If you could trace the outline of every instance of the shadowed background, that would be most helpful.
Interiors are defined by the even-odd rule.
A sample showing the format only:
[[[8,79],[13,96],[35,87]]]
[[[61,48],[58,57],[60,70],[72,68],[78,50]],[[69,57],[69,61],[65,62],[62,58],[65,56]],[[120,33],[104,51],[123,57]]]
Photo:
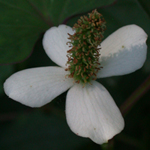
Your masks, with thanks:
[[[150,73],[150,39],[147,40],[148,50],[147,60],[141,69],[128,75],[99,79],[98,81],[106,87],[119,107],[126,110],[124,114],[125,122],[125,129],[118,135],[107,145],[100,146],[94,143],[89,139],[76,136],[69,128],[66,122],[65,113],[65,108],[66,92],[57,97],[50,103],[40,108],[34,108],[27,107],[10,99],[4,94],[3,87],[4,81],[13,73],[24,69],[43,66],[55,66],[56,64],[51,61],[45,53],[42,46],[42,39],[44,32],[52,26],[57,26],[60,24],[64,23],[72,27],[77,21],[81,15],[85,15],[92,10],[96,8],[104,17],[107,23],[107,30],[105,31],[104,38],[120,27],[131,24],[135,24],[143,28],[148,35],[150,35],[150,0],[106,0],[85,0],[21,0],[23,1],[15,0],[0,0],[0,65],[0,149],[5,150],[50,150],[84,150],[82,149],[91,150],[109,149],[120,150],[148,150],[150,146],[150,100],[150,81],[149,77]],[[128,101],[134,101],[133,105],[125,107],[124,103],[131,95],[133,96]],[[148,80],[141,86],[141,85],[148,77]],[[141,87],[139,91],[135,91],[139,87]],[[134,91],[137,93],[132,95]]]

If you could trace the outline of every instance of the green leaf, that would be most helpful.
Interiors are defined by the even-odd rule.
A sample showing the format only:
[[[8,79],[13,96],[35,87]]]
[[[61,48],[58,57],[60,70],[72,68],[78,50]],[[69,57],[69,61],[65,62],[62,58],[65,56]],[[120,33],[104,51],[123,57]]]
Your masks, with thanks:
[[[30,54],[33,47],[36,41],[39,37],[40,33],[44,32],[48,27],[48,25],[43,21],[43,17],[38,14],[30,4],[28,1],[22,0],[24,1],[14,0],[6,0],[4,1],[0,0],[0,34],[0,64],[19,62],[25,59]]]
[[[51,5],[48,9],[50,11],[49,13],[51,16],[52,21],[57,25],[58,24],[62,23],[62,22],[64,19],[77,14],[82,13],[89,11],[91,11],[93,9],[107,5],[111,4],[116,0],[106,0],[108,1],[104,0],[50,0],[53,1]],[[57,12],[56,10],[57,7]]]
[[[27,115],[22,115],[18,118],[16,122],[6,128],[0,133],[2,138],[0,140],[0,149],[7,150],[59,150],[73,150],[77,149],[81,146],[85,145],[90,142],[90,140],[85,138],[80,137],[72,133],[64,119],[51,115],[46,115],[39,112],[35,112]]]
[[[101,6],[110,4],[115,1],[113,0],[98,0],[100,1],[94,0],[58,0],[21,0],[23,1],[17,0],[0,0],[0,56],[0,64],[2,64],[18,62],[22,61],[29,56],[33,48],[35,43],[41,34],[45,32],[51,25],[52,27],[52,23],[55,25],[59,25],[66,18],[76,14],[85,12],[89,10],[94,9]]]

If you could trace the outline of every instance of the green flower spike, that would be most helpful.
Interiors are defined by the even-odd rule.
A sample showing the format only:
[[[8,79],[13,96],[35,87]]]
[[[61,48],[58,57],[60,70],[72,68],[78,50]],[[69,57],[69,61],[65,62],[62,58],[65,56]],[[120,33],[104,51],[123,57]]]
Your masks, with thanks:
[[[68,67],[65,71],[70,71],[70,73],[67,77],[74,78],[75,83],[81,83],[85,84],[86,83],[90,83],[91,80],[96,80],[97,76],[97,73],[102,67],[99,62],[99,56],[100,48],[97,48],[99,47],[102,40],[104,31],[106,30],[105,21],[101,14],[99,13],[95,10],[93,10],[92,13],[89,13],[89,17],[85,16],[81,17],[78,21],[78,23],[74,25],[73,30],[74,28],[75,32],[73,35],[68,34],[70,42],[67,42],[72,45],[70,50],[67,51],[68,62],[67,60]]]

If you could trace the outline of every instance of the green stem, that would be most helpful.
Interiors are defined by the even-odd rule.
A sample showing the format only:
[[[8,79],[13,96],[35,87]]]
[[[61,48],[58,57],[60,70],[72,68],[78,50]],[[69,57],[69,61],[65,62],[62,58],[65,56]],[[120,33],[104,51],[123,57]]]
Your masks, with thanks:
[[[130,111],[135,104],[136,102],[137,104],[137,102],[150,88],[150,76],[137,88],[125,102],[121,105],[120,109],[124,117],[129,111]]]
[[[101,149],[104,150],[113,150],[114,140],[112,139],[110,140],[109,141],[109,142],[101,145]]]

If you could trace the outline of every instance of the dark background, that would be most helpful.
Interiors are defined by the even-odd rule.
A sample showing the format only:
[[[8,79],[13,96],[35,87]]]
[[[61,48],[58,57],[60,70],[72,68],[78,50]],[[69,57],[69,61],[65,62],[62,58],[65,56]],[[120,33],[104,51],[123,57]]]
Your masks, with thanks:
[[[42,46],[42,38],[45,31],[52,26],[57,26],[63,23],[72,26],[80,16],[87,13],[96,8],[104,17],[107,23],[107,29],[104,35],[106,37],[120,27],[131,24],[135,24],[143,28],[148,35],[150,34],[150,0],[120,0],[116,1],[112,0],[105,1],[101,0],[86,0],[71,0],[43,0],[27,0],[12,0],[14,1],[6,0],[0,2],[0,65],[0,150],[83,150],[98,150],[103,149],[126,150],[149,150],[150,144],[150,92],[148,89],[150,86],[150,78],[146,83],[148,85],[142,86],[143,92],[137,91],[138,98],[134,105],[129,109],[124,117],[125,121],[125,129],[108,144],[108,149],[106,145],[101,146],[94,143],[89,139],[76,136],[69,128],[66,122],[65,113],[65,108],[66,92],[57,97],[50,103],[40,108],[31,108],[23,105],[10,99],[4,94],[3,87],[3,83],[9,76],[15,72],[28,68],[44,66],[52,66],[57,65],[51,61],[45,53]],[[130,96],[150,75],[150,39],[147,40],[148,50],[147,59],[143,67],[139,70],[128,75],[99,79],[98,81],[106,87],[119,107],[123,105],[123,104]],[[131,100],[135,100],[133,97]]]

